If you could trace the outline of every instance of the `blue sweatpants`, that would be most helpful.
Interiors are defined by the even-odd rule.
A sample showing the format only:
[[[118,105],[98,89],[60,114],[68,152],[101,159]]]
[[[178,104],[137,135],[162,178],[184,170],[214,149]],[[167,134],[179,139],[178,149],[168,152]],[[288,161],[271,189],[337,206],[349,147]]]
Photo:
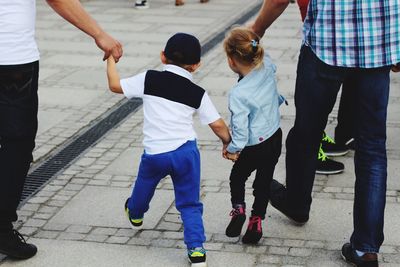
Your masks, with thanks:
[[[169,152],[158,154],[149,154],[143,153],[140,164],[137,178],[128,206],[131,218],[142,218],[149,208],[149,204],[154,194],[156,187],[160,180],[170,174],[174,187],[176,208],[181,213],[184,229],[184,242],[188,248],[198,247],[202,247],[205,238],[203,222],[202,220],[203,206],[200,200],[200,155],[198,150],[196,141],[188,141],[176,150]]]

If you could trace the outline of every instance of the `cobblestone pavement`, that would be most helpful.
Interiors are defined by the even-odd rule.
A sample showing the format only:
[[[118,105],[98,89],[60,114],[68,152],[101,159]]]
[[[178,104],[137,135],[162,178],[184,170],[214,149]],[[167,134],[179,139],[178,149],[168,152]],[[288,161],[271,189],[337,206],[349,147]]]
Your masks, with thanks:
[[[39,247],[38,255],[27,261],[0,260],[0,266],[158,266],[187,266],[180,216],[174,206],[172,182],[168,177],[161,182],[144,221],[144,229],[139,231],[131,230],[123,212],[123,204],[135,179],[142,150],[142,111],[141,109],[115,128],[51,181],[39,192],[20,208],[17,228]],[[314,197],[310,221],[303,227],[292,226],[275,208],[269,208],[263,236],[258,246],[243,245],[239,238],[228,238],[224,234],[230,208],[228,175],[232,164],[220,157],[221,144],[208,128],[196,123],[202,160],[202,180],[201,189],[204,211],[209,266],[347,266],[340,257],[340,246],[349,239],[352,228],[352,200],[354,196],[354,168],[352,164],[353,153],[338,159],[346,165],[345,173],[334,176],[317,175],[313,191]],[[38,163],[58,149],[63,143],[90,125],[101,115],[123,98],[107,93],[104,65],[99,62],[101,56],[86,37],[57,18],[43,3],[38,2],[38,39],[42,53],[40,82],[41,100],[40,116],[41,124],[34,157]],[[185,6],[177,8],[167,1],[152,1],[150,10],[139,11],[131,8],[133,2],[91,0],[83,3],[104,27],[120,39],[125,46],[125,57],[118,66],[125,76],[150,67],[159,67],[158,54],[168,37],[176,31],[193,32],[204,43],[260,1],[249,1],[245,8],[239,8],[236,0],[215,0],[204,6],[190,0]],[[301,24],[297,8],[292,4],[271,28],[263,39],[263,44],[276,63],[279,89],[289,102],[289,106],[282,107],[282,129],[286,135],[293,123],[294,115],[293,95],[296,65],[301,36]],[[400,75],[392,75],[388,128],[388,152],[389,174],[385,230],[386,238],[380,256],[381,266],[400,266],[400,182],[397,176],[400,164],[399,144],[400,108]],[[203,65],[194,78],[207,90],[224,118],[228,120],[227,93],[237,78],[228,68],[221,44],[219,44],[203,58]],[[276,179],[283,181],[285,170],[283,152],[275,174]],[[328,132],[332,133],[337,113],[337,106],[329,119]],[[247,202],[251,204],[251,178],[247,185]]]

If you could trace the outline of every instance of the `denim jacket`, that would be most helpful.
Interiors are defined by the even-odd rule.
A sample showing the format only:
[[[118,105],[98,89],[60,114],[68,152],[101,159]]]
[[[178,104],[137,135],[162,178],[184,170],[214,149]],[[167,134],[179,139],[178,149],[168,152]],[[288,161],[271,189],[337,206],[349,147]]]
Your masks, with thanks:
[[[270,138],[280,127],[280,117],[279,108],[280,104],[284,102],[284,98],[278,94],[275,75],[276,67],[272,62],[268,54],[264,58],[263,64],[259,67],[254,69],[237,83],[231,90],[229,94],[229,109],[231,113],[231,120],[230,124],[232,133],[232,140],[226,150],[231,153],[239,152],[246,146],[250,146],[258,144]]]

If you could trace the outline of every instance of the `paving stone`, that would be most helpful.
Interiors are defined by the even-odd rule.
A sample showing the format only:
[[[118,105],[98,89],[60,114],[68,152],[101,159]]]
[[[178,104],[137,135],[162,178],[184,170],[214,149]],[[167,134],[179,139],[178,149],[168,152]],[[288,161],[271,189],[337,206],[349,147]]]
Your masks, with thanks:
[[[86,241],[97,242],[106,242],[104,241],[110,237],[107,235],[102,235],[90,234],[86,236],[84,240]]]
[[[161,232],[160,231],[156,231],[146,230],[139,233],[139,237],[145,239],[153,239],[157,238],[161,236]]]
[[[292,247],[289,249],[289,255],[292,256],[309,257],[307,256],[311,255],[312,251],[311,249],[304,248],[300,248]]]
[[[60,233],[60,236],[59,234],[58,239],[65,240],[82,240],[84,239],[86,235],[85,234],[75,233]]]
[[[70,200],[69,204],[65,207],[49,221],[55,223],[61,222],[70,224],[106,227],[118,227],[120,228],[129,227],[129,223],[123,210],[124,204],[127,196],[129,196],[131,190],[127,188],[109,188],[94,186],[86,186],[83,190],[78,193],[74,198]],[[153,229],[170,206],[173,200],[173,192],[159,190],[155,195],[151,203],[151,209],[146,213],[145,220],[143,225],[144,229]],[[85,216],[78,216],[81,214],[85,214]]]
[[[47,221],[46,220],[38,219],[29,219],[24,225],[28,227],[41,227],[46,224]]]
[[[60,233],[61,232],[55,231],[40,231],[35,234],[35,238],[39,238],[52,239],[56,239]]]
[[[158,225],[157,229],[163,230],[174,231],[179,231],[177,230],[181,229],[182,225],[181,223],[174,223],[166,222],[162,222]]]
[[[91,233],[95,235],[114,235],[117,231],[117,229],[113,228],[99,228],[101,227],[94,229]]]
[[[129,237],[117,236],[112,236],[105,241],[106,243],[123,244],[128,243],[126,242],[130,239]]]
[[[66,232],[75,233],[82,233],[86,234],[90,232],[92,229],[93,228],[89,226],[79,225],[72,225],[66,229]]]
[[[268,253],[272,254],[283,255],[288,255],[289,249],[288,247],[277,247],[271,246],[268,251]]]
[[[160,247],[171,248],[175,246],[176,242],[176,240],[164,239],[156,239],[151,241],[151,245],[155,247]]]

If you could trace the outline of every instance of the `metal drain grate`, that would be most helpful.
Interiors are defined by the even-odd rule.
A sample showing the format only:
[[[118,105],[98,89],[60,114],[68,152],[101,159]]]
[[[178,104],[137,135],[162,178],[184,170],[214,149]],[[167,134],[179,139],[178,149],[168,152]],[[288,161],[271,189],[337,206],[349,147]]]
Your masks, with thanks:
[[[45,185],[59,172],[67,167],[87,149],[91,146],[110,130],[118,125],[125,118],[130,114],[138,109],[142,105],[142,101],[139,99],[133,99],[131,100],[125,100],[119,103],[117,108],[111,112],[81,135],[79,135],[58,152],[52,156],[30,173],[28,175],[25,182],[20,204],[23,205],[27,200],[38,192]],[[250,10],[223,30],[223,31],[213,37],[202,46],[202,56],[206,54],[223,40],[225,36],[225,32],[231,28],[234,24],[243,24],[256,14],[261,9],[262,1]]]
[[[111,129],[117,125],[131,113],[137,110],[142,104],[141,99],[133,99],[128,101],[126,100],[118,107],[114,111],[108,112],[110,113],[85,132],[72,141],[57,153],[42,164],[27,176],[21,199],[21,203],[22,203],[38,191],[54,176],[60,171],[66,167],[75,159],[98,140]]]

